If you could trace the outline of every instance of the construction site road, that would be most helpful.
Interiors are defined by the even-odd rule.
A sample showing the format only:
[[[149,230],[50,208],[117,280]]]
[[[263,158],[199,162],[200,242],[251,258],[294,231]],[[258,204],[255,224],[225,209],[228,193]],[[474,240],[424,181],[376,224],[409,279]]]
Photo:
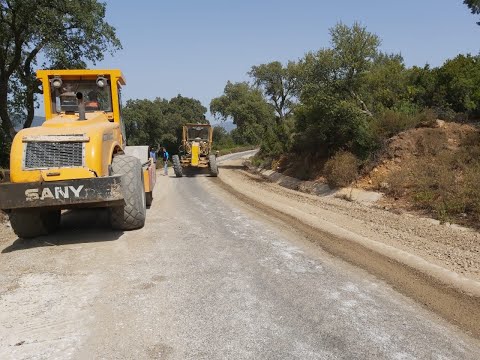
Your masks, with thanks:
[[[291,228],[241,202],[221,186],[223,179],[238,170],[235,164],[224,163],[219,179],[202,176],[175,178],[172,169],[169,176],[159,176],[152,206],[148,211],[146,226],[140,230],[122,233],[109,230],[107,210],[98,209],[63,213],[61,228],[57,233],[31,241],[17,239],[7,227],[0,229],[0,359],[480,359],[480,345],[478,341],[368,273],[328,254]],[[231,160],[245,155],[239,154],[223,158]]]

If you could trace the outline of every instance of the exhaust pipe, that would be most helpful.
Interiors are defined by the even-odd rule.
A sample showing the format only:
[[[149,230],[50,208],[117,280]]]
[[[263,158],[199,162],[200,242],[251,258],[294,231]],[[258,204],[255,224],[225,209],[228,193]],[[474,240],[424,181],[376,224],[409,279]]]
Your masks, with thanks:
[[[76,94],[78,107],[79,115],[79,120],[86,120],[86,115],[85,104],[83,99],[83,95],[80,91]]]

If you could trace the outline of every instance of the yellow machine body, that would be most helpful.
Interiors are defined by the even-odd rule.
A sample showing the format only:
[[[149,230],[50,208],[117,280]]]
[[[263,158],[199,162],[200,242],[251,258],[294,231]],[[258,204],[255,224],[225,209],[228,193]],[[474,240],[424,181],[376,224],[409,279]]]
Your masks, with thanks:
[[[209,156],[211,152],[213,137],[213,130],[210,124],[195,124],[187,124],[183,126],[182,137],[182,150],[183,154],[181,157],[181,165],[185,167],[190,167],[205,168],[209,167]],[[199,134],[199,137],[195,136]]]
[[[200,152],[200,144],[197,142],[192,142],[191,147],[191,165],[197,167],[199,164],[200,156],[199,158]]]
[[[125,80],[120,70],[41,70],[37,72],[37,77],[42,83],[44,98],[45,116],[46,120],[42,126],[25,129],[18,132],[13,141],[10,158],[10,179],[11,183],[28,182],[43,182],[78,179],[108,176],[109,169],[114,153],[121,151],[125,146],[125,135],[122,130],[120,114],[120,87],[125,84]],[[79,114],[59,112],[55,111],[55,106],[53,97],[52,80],[57,77],[64,81],[89,80],[95,80],[100,76],[104,78],[109,82],[111,97],[111,111],[102,111],[86,112],[84,121],[79,119]],[[70,138],[76,141],[81,141],[84,148],[84,157],[82,166],[39,169],[29,169],[25,167],[25,150],[26,144],[44,141],[59,142],[68,142]]]
[[[13,231],[21,238],[31,238],[48,234],[58,229],[63,209],[102,207],[109,208],[109,221],[113,229],[124,231],[138,229],[145,225],[146,211],[153,201],[153,188],[156,180],[155,165],[147,146],[126,146],[125,127],[121,117],[121,86],[125,85],[125,79],[119,70],[39,70],[36,75],[42,84],[44,97],[45,121],[42,126],[20,130],[13,140],[10,157],[10,171],[1,177],[0,186],[0,209],[8,214]]]
[[[213,132],[213,127],[209,124],[197,124],[191,123],[183,126],[182,144],[178,155],[176,154],[172,156],[172,159],[174,171],[176,177],[183,177],[184,170],[193,169],[197,172],[208,170],[211,176],[218,176],[219,173],[216,159],[217,154],[212,154]]]

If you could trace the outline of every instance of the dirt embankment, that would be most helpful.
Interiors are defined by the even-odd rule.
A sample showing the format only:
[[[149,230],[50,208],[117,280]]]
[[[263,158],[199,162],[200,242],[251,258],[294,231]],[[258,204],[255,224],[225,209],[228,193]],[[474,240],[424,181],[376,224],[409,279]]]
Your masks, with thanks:
[[[407,130],[389,139],[383,152],[377,161],[378,165],[360,179],[359,185],[365,188],[375,189],[379,189],[383,188],[382,183],[388,179],[390,174],[402,168],[410,166],[418,159],[438,155],[438,153],[443,151],[453,153],[458,153],[461,149],[470,145],[469,142],[475,141],[475,136],[479,137],[479,130],[472,125],[467,124],[451,123],[438,120],[430,127],[424,127]]]
[[[480,228],[480,192],[477,187],[480,180],[480,131],[474,126],[466,124],[450,123],[437,120],[433,127],[428,127],[412,129],[399,134],[389,140],[377,166],[359,180],[358,186],[365,189],[382,191],[386,196],[382,202],[392,209],[411,211],[433,217],[443,222],[452,222],[476,228]]]
[[[363,164],[360,176],[352,187],[365,190],[381,192],[385,195],[379,205],[397,212],[409,212],[416,215],[431,217],[446,223],[455,223],[474,228],[480,229],[480,192],[477,187],[480,182],[480,131],[477,126],[438,120],[433,123],[405,131],[389,139],[382,152],[377,155],[375,160]],[[285,175],[305,180],[309,183],[326,184],[323,172],[325,160],[314,156],[300,157],[288,154],[272,162],[272,169]]]

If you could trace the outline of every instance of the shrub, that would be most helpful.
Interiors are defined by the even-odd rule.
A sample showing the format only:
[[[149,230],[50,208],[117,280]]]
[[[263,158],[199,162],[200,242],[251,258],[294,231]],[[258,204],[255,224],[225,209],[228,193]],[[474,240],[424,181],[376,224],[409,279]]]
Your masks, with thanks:
[[[339,151],[331,158],[325,163],[324,171],[324,175],[326,179],[329,186],[333,188],[340,187],[344,187],[349,185],[355,180],[358,175],[359,162],[356,156],[349,152],[343,151]]]
[[[454,218],[467,216],[476,221],[480,221],[480,193],[477,188],[480,181],[480,161],[473,159],[469,151],[476,151],[477,147],[472,146],[471,148],[463,148],[464,155],[459,156],[460,151],[455,152],[447,151],[441,151],[435,155],[431,154],[414,160],[410,163],[405,165],[399,170],[391,172],[387,179],[389,187],[386,192],[395,197],[407,195],[415,207],[432,213],[435,217],[444,222]]]
[[[417,125],[415,124],[411,124],[412,117],[396,112],[392,110],[387,110],[375,119],[374,130],[378,138],[385,139],[390,137],[408,128]]]
[[[362,159],[366,159],[372,151],[378,147],[376,140],[373,135],[372,129],[371,118],[363,112],[359,110],[355,102],[326,97],[318,99],[311,105],[301,105],[297,107],[295,112],[296,124],[292,147],[293,151],[299,153],[309,153],[321,155],[327,157],[341,150],[347,150],[353,153]]]
[[[419,112],[407,112],[396,110],[387,109],[375,119],[373,127],[376,135],[380,140],[389,138],[401,132],[417,126],[420,124],[424,124],[425,126],[429,126],[433,125],[436,119],[436,115],[435,112],[429,109]]]
[[[434,109],[438,119],[448,121],[454,121],[456,116],[457,116],[456,112],[451,109],[447,107],[438,107]]]
[[[437,158],[427,157],[417,162],[414,167],[414,178],[412,196],[415,206],[432,211],[433,211],[440,220],[445,221],[452,216],[465,212],[465,198],[463,192],[463,185],[461,180],[451,169],[451,154],[445,153],[439,155]]]
[[[391,172],[388,176],[386,180],[387,185],[385,189],[384,189],[387,194],[392,196],[396,198],[400,197],[406,194],[406,190],[409,186],[411,179],[411,170],[407,167],[403,167],[399,169]]]
[[[261,148],[261,153],[270,156],[277,157],[289,151],[292,144],[293,120],[292,116],[284,120],[283,123],[273,123],[265,127],[262,137]]]

